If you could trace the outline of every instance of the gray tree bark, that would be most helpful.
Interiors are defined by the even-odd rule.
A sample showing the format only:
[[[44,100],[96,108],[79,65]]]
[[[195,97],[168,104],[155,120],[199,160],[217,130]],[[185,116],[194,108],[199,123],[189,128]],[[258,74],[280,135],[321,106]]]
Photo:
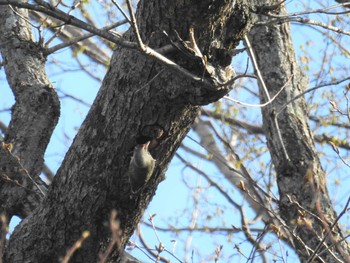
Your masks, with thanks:
[[[23,18],[28,17],[28,12],[23,9],[0,7],[0,30],[1,52],[4,63],[7,79],[15,97],[16,102],[12,110],[12,118],[4,142],[8,146],[0,147],[0,166],[2,170],[0,184],[0,212],[11,218],[14,214],[24,218],[29,215],[42,199],[46,191],[41,184],[39,176],[43,166],[43,156],[60,114],[60,106],[58,97],[51,83],[48,79],[45,72],[45,58],[38,44],[34,43],[30,25]],[[15,15],[14,11],[19,15]]]
[[[157,185],[164,179],[164,173],[175,152],[197,115],[199,106],[218,100],[229,91],[227,87],[208,85],[174,72],[138,51],[118,47],[114,53],[110,66],[97,97],[87,117],[78,133],[48,192],[38,184],[45,150],[59,115],[59,100],[45,73],[45,50],[40,44],[33,41],[29,24],[22,18],[28,16],[25,10],[7,6],[0,8],[0,41],[7,77],[16,98],[16,104],[13,109],[11,123],[0,151],[1,178],[0,183],[0,212],[10,219],[14,214],[25,218],[12,235],[4,256],[4,262],[58,262],[86,230],[91,234],[72,258],[72,262],[96,262],[100,253],[104,252],[111,234],[108,225],[109,216],[112,210],[116,210],[120,226],[120,237],[111,260],[115,262],[120,260],[124,248],[143,212],[156,192]],[[257,26],[249,33],[259,68],[268,91],[260,84],[262,103],[272,97],[287,83],[282,93],[269,105],[263,109],[263,127],[276,171],[280,197],[280,214],[289,228],[292,241],[301,260],[305,261],[313,259],[318,262],[350,262],[348,247],[339,226],[335,224],[337,217],[331,204],[325,184],[325,176],[315,149],[313,136],[308,127],[306,105],[304,99],[288,102],[306,89],[307,82],[296,61],[288,24]],[[250,29],[258,12],[259,22],[268,20],[265,13],[272,8],[258,8],[244,0],[230,1],[149,1],[139,1],[137,17],[142,40],[154,49],[169,45],[170,39],[177,42],[176,33],[184,40],[189,40],[189,29],[194,28],[196,42],[211,64],[224,73],[230,67],[232,50]],[[133,149],[137,141],[151,139],[151,154],[156,160],[156,166],[150,181],[137,193],[132,193],[127,173]],[[202,77],[204,69],[195,57],[174,49],[164,55],[194,74]],[[273,6],[281,1],[256,1],[256,5]],[[124,35],[124,40],[135,41],[134,34],[130,31]],[[276,10],[284,12],[283,5]]]
[[[314,144],[314,139],[308,124],[308,114],[305,101],[303,97],[291,102],[289,101],[307,89],[308,82],[297,63],[291,37],[289,25],[285,23],[280,25],[267,25],[254,27],[249,34],[258,65],[271,98],[284,86],[282,93],[269,106],[262,109],[263,117],[263,129],[267,139],[268,146],[277,175],[277,180],[280,196],[280,214],[293,234],[295,247],[302,262],[313,259],[318,262],[350,262],[348,245],[340,228],[337,223],[332,229],[332,225],[336,222],[337,216],[330,201],[325,181],[325,173],[321,166]],[[268,101],[263,85],[259,82],[261,102]],[[277,1],[256,1],[259,5],[264,4],[270,6],[280,3]],[[260,22],[268,21],[268,16],[262,14],[258,17]],[[282,5],[275,12],[285,14],[285,10]]]
[[[148,204],[155,193],[157,186],[164,178],[164,173],[175,152],[197,115],[199,106],[218,100],[229,91],[229,88],[208,86],[199,81],[191,80],[169,70],[152,59],[131,50],[117,48],[113,56],[110,67],[95,101],[66,156],[45,198],[35,210],[21,222],[12,235],[5,253],[5,262],[53,262],[59,260],[81,235],[83,231],[89,231],[90,235],[73,258],[73,262],[96,262],[100,253],[104,251],[110,235],[108,224],[109,215],[112,210],[117,210],[117,218],[120,222],[120,236],[113,260],[118,261],[125,245]],[[189,29],[193,27],[197,43],[212,65],[223,71],[230,67],[231,53],[241,38],[249,30],[251,21],[245,0],[237,1],[139,1],[137,16],[142,39],[153,49],[169,44],[169,39],[161,32],[165,31],[175,40],[175,31],[186,41],[189,36]],[[137,139],[152,138],[154,146],[150,153],[157,160],[154,174],[144,189],[137,194],[132,194],[127,176],[128,168],[132,152]],[[193,58],[184,56],[182,52],[175,50],[166,55],[190,71],[202,76],[204,68]],[[128,40],[134,40],[132,33],[128,32],[124,37]],[[46,96],[45,107],[54,107]],[[29,163],[24,163],[32,170],[38,168]],[[22,155],[18,150],[15,155]],[[45,134],[47,140],[51,136]],[[10,15],[15,16],[9,9]]]

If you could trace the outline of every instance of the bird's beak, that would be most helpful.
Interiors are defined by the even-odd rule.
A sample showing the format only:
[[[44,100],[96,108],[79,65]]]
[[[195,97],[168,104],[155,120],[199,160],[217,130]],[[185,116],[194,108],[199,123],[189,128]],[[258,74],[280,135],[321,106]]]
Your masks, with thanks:
[[[150,142],[148,142],[144,144],[139,144],[139,147],[144,149],[147,150],[148,150],[148,145],[149,147]]]

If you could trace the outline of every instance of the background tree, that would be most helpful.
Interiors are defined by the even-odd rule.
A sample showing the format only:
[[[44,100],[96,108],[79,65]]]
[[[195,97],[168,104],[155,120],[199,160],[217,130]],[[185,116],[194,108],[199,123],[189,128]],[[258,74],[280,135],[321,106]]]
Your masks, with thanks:
[[[175,156],[187,169],[177,168],[193,197],[188,221],[179,219],[179,224],[188,223],[187,227],[177,227],[174,215],[165,227],[154,226],[155,215],[151,216],[143,229],[149,227],[158,238],[156,250],[143,248],[157,260],[167,252],[179,260],[157,235],[161,231],[178,234],[183,244],[183,261],[190,261],[190,238],[198,234],[218,238],[208,259],[198,250],[197,261],[230,260],[245,256],[247,261],[258,258],[265,262],[273,260],[287,261],[288,254],[283,251],[295,251],[302,262],[350,262],[345,233],[347,221],[348,194],[336,199],[335,192],[342,191],[340,182],[346,173],[347,162],[339,148],[349,149],[346,137],[348,130],[348,104],[346,82],[349,78],[348,69],[342,60],[348,56],[346,44],[348,18],[347,3],[326,6],[322,3],[303,7],[301,1],[288,4],[289,14],[281,1],[199,1],[139,1],[135,18],[131,4],[127,0],[123,9],[119,3],[49,3],[38,0],[33,3],[0,0],[1,53],[7,80],[15,98],[8,127],[1,126],[5,136],[0,153],[1,174],[0,191],[2,221],[2,242],[0,246],[4,253],[4,262],[49,262],[69,259],[73,262],[119,261],[126,245],[139,246],[130,237],[163,178],[170,161],[191,127],[192,131]],[[54,178],[44,164],[44,154],[60,115],[60,100],[68,97],[86,105],[84,95],[78,98],[53,87],[44,68],[47,64],[56,70],[63,65],[58,63],[60,49],[70,47],[80,69],[99,82],[103,75],[96,70],[109,66],[95,100]],[[132,193],[128,178],[130,160],[135,144],[151,140],[150,151],[157,162],[151,180],[138,192]],[[305,34],[304,28],[316,30],[312,40],[300,41],[299,63],[291,39],[291,34]],[[6,224],[15,214],[23,219],[12,235],[5,250]],[[98,19],[100,11],[110,21],[111,25],[101,29]],[[127,22],[132,26],[126,33],[109,31]],[[318,53],[310,49],[322,39],[327,40]],[[39,177],[41,172],[51,184],[47,190]],[[289,22],[295,22],[303,26],[291,31]],[[139,239],[143,242],[143,230],[139,230]],[[203,167],[196,165],[194,160],[201,160]],[[188,172],[198,175],[195,179],[189,177]],[[176,200],[183,192],[179,186]],[[77,76],[73,85],[80,86]],[[205,149],[199,150],[194,141]],[[173,179],[169,175],[164,184]],[[110,63],[109,57],[115,46]],[[327,183],[332,192],[328,194]]]

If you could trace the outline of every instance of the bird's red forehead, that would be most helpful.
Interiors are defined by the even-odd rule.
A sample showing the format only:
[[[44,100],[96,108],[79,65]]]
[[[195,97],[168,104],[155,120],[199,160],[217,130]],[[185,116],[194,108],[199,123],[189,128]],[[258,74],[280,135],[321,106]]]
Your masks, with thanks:
[[[139,144],[139,147],[142,148],[147,149],[148,146],[150,142],[148,142],[144,144]]]

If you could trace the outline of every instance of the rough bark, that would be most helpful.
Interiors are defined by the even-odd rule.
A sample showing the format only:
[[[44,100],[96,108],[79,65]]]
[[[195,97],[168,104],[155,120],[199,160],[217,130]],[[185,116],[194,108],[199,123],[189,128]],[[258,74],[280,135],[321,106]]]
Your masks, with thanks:
[[[260,70],[271,97],[275,94],[287,83],[284,89],[277,99],[267,107],[263,108],[263,128],[267,138],[268,145],[277,175],[277,180],[280,196],[280,212],[282,217],[294,233],[294,242],[298,255],[303,262],[311,258],[317,246],[321,243],[324,236],[328,235],[316,253],[315,262],[350,262],[349,251],[346,241],[341,241],[343,235],[337,223],[332,230],[331,225],[335,222],[337,216],[330,201],[325,183],[325,173],[321,166],[314,144],[314,139],[308,125],[306,105],[303,97],[289,104],[284,108],[287,102],[302,92],[307,88],[307,81],[297,63],[291,38],[290,29],[287,24],[254,27],[249,34]],[[266,95],[260,82],[260,95],[262,102],[266,101]],[[273,5],[280,1],[261,1],[257,4]],[[274,12],[285,13],[282,5]],[[267,16],[260,14],[260,21],[266,21]],[[317,255],[320,251],[324,251],[321,255]],[[282,142],[279,138],[281,134]]]
[[[14,94],[16,102],[12,110],[12,118],[4,142],[9,146],[0,148],[0,165],[1,169],[0,192],[0,213],[4,213],[9,219],[14,215],[22,217],[27,217],[43,198],[44,188],[40,184],[39,176],[43,165],[43,156],[59,116],[60,107],[58,97],[45,72],[45,59],[43,51],[38,44],[34,42],[30,26],[25,19],[28,15],[26,10],[1,6],[0,12],[0,34],[1,50],[8,82]],[[7,150],[12,147],[11,153]]]
[[[117,210],[121,235],[113,260],[117,261],[121,252],[148,204],[155,193],[157,186],[164,178],[164,173],[172,157],[198,113],[198,106],[217,100],[228,92],[229,88],[207,86],[200,82],[190,80],[172,72],[160,65],[155,61],[134,51],[118,48],[115,52],[101,88],[93,105],[64,160],[42,204],[17,227],[11,238],[5,256],[6,262],[57,262],[81,235],[83,231],[90,231],[90,236],[73,258],[73,262],[96,262],[99,253],[103,251],[110,235],[107,222],[112,209]],[[153,48],[157,48],[169,43],[169,39],[162,33],[163,29],[173,38],[175,29],[183,39],[187,40],[190,26],[194,28],[197,43],[212,64],[224,70],[230,64],[231,52],[241,38],[249,28],[250,20],[245,1],[172,1],[140,1],[138,8],[138,21],[143,40]],[[145,188],[137,194],[132,194],[127,176],[128,167],[136,139],[153,138],[152,156],[156,159],[156,166],[153,175]],[[184,56],[180,51],[174,51],[166,55],[192,72],[202,75],[203,70],[193,58]],[[129,31],[124,37],[129,40],[135,39]]]

